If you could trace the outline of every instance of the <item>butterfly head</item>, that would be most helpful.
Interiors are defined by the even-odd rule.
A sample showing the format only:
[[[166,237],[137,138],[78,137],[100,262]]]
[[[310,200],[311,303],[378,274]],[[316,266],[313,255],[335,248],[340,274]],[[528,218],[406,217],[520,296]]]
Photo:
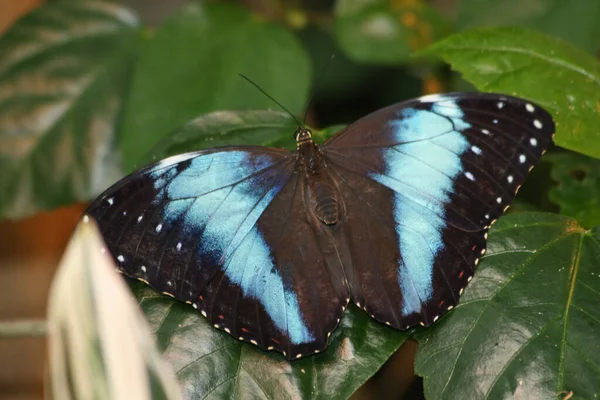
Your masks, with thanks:
[[[299,146],[305,143],[312,142],[312,133],[310,129],[302,127],[298,127],[295,132],[294,135],[296,141],[298,146]]]

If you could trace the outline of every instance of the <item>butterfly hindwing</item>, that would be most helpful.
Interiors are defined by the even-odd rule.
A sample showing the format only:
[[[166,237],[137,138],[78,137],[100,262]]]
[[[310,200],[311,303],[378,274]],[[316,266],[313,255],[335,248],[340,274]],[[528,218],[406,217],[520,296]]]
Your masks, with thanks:
[[[322,149],[348,211],[348,232],[338,235],[337,242],[350,241],[353,275],[351,286],[352,298],[379,320],[402,329],[417,323],[429,325],[448,309],[453,307],[473,274],[478,260],[484,252],[488,228],[506,209],[531,168],[538,160],[550,143],[554,128],[551,117],[538,106],[513,97],[489,94],[450,94],[426,97],[386,108],[357,121],[325,144]],[[377,282],[376,275],[387,278],[388,282]],[[355,229],[365,230],[369,233],[363,237]]]

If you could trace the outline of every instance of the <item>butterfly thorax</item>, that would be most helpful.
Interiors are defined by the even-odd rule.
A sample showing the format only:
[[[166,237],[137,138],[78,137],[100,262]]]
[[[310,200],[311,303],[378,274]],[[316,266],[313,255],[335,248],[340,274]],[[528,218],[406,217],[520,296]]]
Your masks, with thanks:
[[[338,222],[339,218],[339,197],[336,188],[327,171],[322,155],[317,146],[312,140],[310,130],[303,128],[298,128],[295,135],[297,143],[299,160],[303,169],[305,181],[305,189],[306,196],[305,200],[318,219],[327,225],[332,225]]]

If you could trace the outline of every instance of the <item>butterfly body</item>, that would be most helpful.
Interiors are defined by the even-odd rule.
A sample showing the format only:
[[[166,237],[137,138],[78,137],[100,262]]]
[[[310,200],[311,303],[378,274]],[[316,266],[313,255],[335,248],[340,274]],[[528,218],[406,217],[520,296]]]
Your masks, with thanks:
[[[189,303],[219,329],[266,350],[278,350],[291,359],[321,351],[351,300],[379,321],[401,330],[417,324],[429,326],[455,305],[484,253],[488,227],[505,211],[525,177],[549,145],[554,129],[552,119],[542,108],[524,100],[504,95],[461,93],[425,97],[388,107],[362,118],[320,146],[314,143],[309,129],[299,128],[296,132],[297,151],[257,147],[225,147],[174,156],[132,174],[110,188],[90,205],[86,213],[96,219],[120,270],[128,276],[146,281],[154,288]]]
[[[297,129],[302,132],[295,135],[297,139],[298,147],[297,151],[300,164],[300,169],[304,172],[305,188],[307,195],[307,208],[313,212],[319,220],[327,225],[335,224],[339,220],[340,204],[340,198],[333,181],[329,175],[323,157],[318,147],[312,140],[310,131],[304,128]]]

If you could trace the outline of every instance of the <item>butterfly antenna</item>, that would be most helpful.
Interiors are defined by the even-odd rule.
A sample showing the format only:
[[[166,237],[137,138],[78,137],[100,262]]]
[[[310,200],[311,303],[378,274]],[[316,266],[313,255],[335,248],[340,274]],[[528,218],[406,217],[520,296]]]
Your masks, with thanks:
[[[305,125],[308,112],[309,108],[311,105],[315,97],[317,88],[319,87],[323,77],[324,76],[327,69],[331,62],[335,57],[335,54],[332,54],[321,71],[313,87],[313,88],[309,102],[305,110],[304,114],[303,123],[302,127],[303,126]]]
[[[282,109],[290,115],[295,121],[299,127],[303,127],[303,126],[295,116],[287,109],[280,103],[267,93],[260,87],[254,82],[243,74],[237,74],[241,77],[257,88],[258,90],[275,103]]]

